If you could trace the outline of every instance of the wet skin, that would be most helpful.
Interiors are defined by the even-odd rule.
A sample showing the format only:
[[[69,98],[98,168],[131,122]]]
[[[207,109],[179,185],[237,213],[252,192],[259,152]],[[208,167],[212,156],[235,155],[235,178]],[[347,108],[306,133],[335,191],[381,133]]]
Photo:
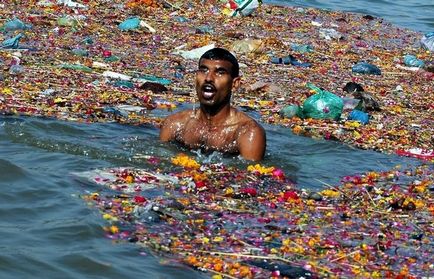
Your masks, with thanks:
[[[176,113],[166,118],[161,127],[160,134],[161,141],[175,141],[183,144],[191,148],[201,148],[207,151],[214,150],[229,153],[239,154],[249,160],[260,160],[264,157],[266,140],[264,130],[254,119],[230,106],[231,93],[233,89],[239,88],[240,82],[240,78],[230,76],[232,63],[222,60],[214,60],[202,59],[199,65],[199,69],[196,75],[196,91],[200,104],[200,109],[188,110]]]

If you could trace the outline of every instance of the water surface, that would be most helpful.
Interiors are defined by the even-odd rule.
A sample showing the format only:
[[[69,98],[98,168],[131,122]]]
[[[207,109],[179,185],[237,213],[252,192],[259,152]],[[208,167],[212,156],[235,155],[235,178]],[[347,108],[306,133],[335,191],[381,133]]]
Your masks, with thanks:
[[[158,128],[143,126],[131,126],[112,123],[100,124],[88,124],[28,117],[0,117],[0,231],[2,236],[0,240],[0,278],[206,278],[205,274],[183,267],[167,263],[161,263],[160,259],[130,243],[116,243],[104,237],[103,226],[108,225],[96,210],[86,204],[78,195],[96,190],[96,185],[78,180],[71,173],[99,168],[124,166],[147,167],[142,156],[155,155],[169,158],[181,151],[175,145],[158,142]],[[265,125],[268,138],[268,150],[263,164],[281,167],[300,187],[321,189],[321,182],[333,184],[338,182],[341,176],[373,170],[381,170],[400,164],[416,163],[414,160],[356,149],[334,142],[295,136],[286,128]],[[200,160],[221,161],[244,168],[248,163],[237,157],[208,156],[189,153]]]

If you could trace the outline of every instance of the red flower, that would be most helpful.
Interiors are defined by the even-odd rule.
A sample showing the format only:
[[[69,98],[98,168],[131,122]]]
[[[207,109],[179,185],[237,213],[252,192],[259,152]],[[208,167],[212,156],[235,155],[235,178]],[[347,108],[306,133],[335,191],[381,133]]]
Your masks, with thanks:
[[[252,188],[245,188],[241,190],[241,193],[247,194],[253,197],[257,195],[257,193],[256,189]]]
[[[299,199],[299,198],[298,194],[294,191],[286,191],[284,194],[284,199],[287,200],[295,200]]]
[[[141,204],[146,202],[146,198],[142,196],[134,196],[134,202],[140,204]]]

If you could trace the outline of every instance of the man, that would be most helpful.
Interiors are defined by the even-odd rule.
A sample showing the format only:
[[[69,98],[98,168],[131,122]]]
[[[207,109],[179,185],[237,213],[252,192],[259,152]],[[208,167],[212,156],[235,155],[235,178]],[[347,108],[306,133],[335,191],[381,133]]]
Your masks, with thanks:
[[[230,105],[232,91],[240,86],[239,67],[237,60],[229,51],[221,48],[214,48],[204,53],[199,61],[199,68],[196,75],[196,90],[200,105],[199,109],[193,109],[179,112],[167,117],[161,126],[160,137],[161,141],[175,141],[183,144],[190,148],[201,148],[207,151],[214,150],[227,153],[239,154],[246,159],[256,161],[261,160],[264,156],[266,144],[266,137],[264,129],[253,119]]]

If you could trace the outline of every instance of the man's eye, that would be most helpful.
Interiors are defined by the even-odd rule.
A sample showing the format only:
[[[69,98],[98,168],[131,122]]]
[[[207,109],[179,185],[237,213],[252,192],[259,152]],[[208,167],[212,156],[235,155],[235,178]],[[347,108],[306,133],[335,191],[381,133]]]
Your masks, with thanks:
[[[224,70],[220,70],[216,72],[218,73],[217,74],[220,76],[225,75],[227,72]]]
[[[204,68],[199,68],[198,71],[200,73],[207,73],[208,71],[208,69]]]

